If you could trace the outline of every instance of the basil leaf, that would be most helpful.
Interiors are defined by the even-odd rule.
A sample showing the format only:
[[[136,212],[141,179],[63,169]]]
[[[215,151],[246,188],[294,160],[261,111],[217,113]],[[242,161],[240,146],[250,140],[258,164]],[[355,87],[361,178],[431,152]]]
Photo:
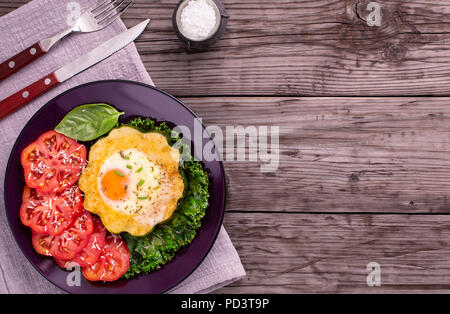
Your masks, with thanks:
[[[113,106],[101,103],[99,104],[88,104],[76,107],[66,115],[60,123],[56,126],[55,131],[76,140],[85,141],[93,140],[105,134],[113,128],[118,122],[119,117],[125,113],[123,112],[118,112]]]

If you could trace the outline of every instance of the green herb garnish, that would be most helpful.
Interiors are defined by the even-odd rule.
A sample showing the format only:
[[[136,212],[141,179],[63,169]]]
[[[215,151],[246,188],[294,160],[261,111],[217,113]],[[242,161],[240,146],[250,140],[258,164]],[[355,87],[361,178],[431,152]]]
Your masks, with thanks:
[[[116,174],[121,177],[125,177],[123,176],[125,175],[120,172],[116,170],[114,170],[115,174]]]
[[[126,167],[131,170],[132,168],[132,166],[128,164],[127,163]]]
[[[105,134],[117,125],[119,117],[125,113],[120,112],[110,105],[99,103],[101,104],[88,104],[77,107],[70,111],[56,127],[55,131],[76,140],[84,141],[88,141],[96,139]]]
[[[137,186],[140,187],[145,183],[145,180],[141,179],[138,183]]]
[[[145,197],[137,197],[137,199],[142,200],[148,199],[148,196],[143,196]]]
[[[142,171],[143,169],[143,167],[140,167],[137,171],[138,173]]]

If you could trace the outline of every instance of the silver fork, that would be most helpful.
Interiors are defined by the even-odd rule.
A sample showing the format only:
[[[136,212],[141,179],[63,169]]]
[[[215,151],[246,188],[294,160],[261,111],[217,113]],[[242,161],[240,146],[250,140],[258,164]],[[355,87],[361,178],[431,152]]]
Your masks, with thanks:
[[[135,0],[99,0],[99,1],[87,9],[77,20],[73,26],[45,39],[41,40],[14,56],[0,64],[0,81],[4,79],[40,57],[46,53],[60,40],[74,32],[80,32],[85,33],[97,31],[102,29],[109,25],[122,15]]]

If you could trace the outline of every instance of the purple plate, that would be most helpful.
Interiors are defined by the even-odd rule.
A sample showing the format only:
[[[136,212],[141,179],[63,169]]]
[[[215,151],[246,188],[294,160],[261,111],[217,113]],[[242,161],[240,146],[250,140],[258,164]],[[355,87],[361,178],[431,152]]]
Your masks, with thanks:
[[[141,116],[150,117],[160,122],[165,121],[172,125],[183,125],[188,127],[194,135],[194,121],[196,117],[193,112],[177,99],[151,86],[135,82],[118,80],[109,80],[90,83],[73,88],[51,100],[32,117],[20,134],[13,148],[8,162],[5,180],[5,206],[8,219],[12,232],[19,246],[26,257],[43,276],[55,285],[68,292],[75,293],[162,293],[174,287],[190,275],[200,264],[206,256],[214,243],[220,229],[224,213],[225,197],[225,179],[223,166],[220,161],[202,161],[210,176],[210,203],[205,216],[194,240],[187,246],[179,250],[172,261],[148,275],[144,274],[129,280],[122,279],[111,283],[90,283],[81,276],[81,286],[68,286],[67,281],[69,273],[60,269],[52,259],[38,255],[33,249],[30,230],[21,223],[19,213],[23,189],[25,185],[23,171],[20,161],[21,151],[41,134],[54,128],[69,111],[79,105],[90,103],[108,103],[127,114],[121,117],[121,121],[126,121],[135,116]],[[203,139],[204,146],[210,139]]]

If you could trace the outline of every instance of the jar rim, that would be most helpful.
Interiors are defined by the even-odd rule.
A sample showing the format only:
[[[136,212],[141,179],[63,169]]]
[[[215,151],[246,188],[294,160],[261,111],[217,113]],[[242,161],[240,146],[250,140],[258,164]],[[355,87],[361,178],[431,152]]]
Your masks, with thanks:
[[[182,0],[179,4],[177,8],[176,15],[176,23],[178,27],[178,29],[182,36],[183,36],[187,39],[194,42],[202,42],[211,39],[218,31],[220,27],[222,17],[219,9],[216,3],[212,0],[203,0],[209,3],[213,8],[215,12],[216,18],[216,24],[207,37],[192,37],[185,33],[181,24],[181,14],[183,10],[188,4],[191,1],[196,1],[194,0]]]

